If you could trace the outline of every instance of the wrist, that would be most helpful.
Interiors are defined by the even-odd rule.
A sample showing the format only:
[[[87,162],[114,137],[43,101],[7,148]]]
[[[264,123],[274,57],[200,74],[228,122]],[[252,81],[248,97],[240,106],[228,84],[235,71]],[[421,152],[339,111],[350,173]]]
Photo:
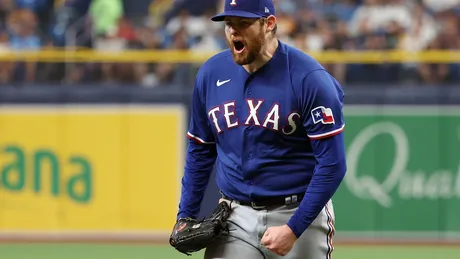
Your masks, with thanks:
[[[298,238],[302,235],[303,231],[300,230],[293,221],[292,219],[288,221],[286,225],[287,225],[292,232],[296,238]]]
[[[287,229],[285,230],[288,231],[293,238],[298,239],[298,238],[295,234],[291,227],[287,224],[286,224],[283,226]]]

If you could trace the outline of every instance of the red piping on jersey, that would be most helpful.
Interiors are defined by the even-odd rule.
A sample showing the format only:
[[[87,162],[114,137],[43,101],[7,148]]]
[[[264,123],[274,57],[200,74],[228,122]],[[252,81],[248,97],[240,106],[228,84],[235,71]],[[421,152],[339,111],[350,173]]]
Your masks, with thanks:
[[[326,138],[331,137],[337,135],[342,132],[343,132],[344,128],[343,126],[340,130],[332,132],[332,133],[316,137],[309,137],[310,139],[317,140]]]

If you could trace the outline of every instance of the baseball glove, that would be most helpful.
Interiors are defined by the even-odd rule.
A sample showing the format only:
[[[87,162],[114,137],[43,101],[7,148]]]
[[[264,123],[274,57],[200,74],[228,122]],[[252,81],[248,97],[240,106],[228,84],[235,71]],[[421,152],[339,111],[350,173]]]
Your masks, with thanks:
[[[230,206],[225,202],[221,202],[210,216],[200,221],[189,218],[183,218],[178,220],[174,226],[173,231],[169,239],[170,245],[180,252],[189,255],[193,252],[199,251],[206,247],[219,236],[229,232],[227,222],[226,223],[231,211]]]

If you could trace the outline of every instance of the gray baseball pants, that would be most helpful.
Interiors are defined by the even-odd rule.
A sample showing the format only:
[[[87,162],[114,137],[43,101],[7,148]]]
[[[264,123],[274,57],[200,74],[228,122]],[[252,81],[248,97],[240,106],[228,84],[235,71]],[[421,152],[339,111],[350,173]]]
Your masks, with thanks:
[[[223,236],[219,238],[206,249],[204,258],[207,259],[330,259],[333,250],[332,241],[334,234],[334,225],[335,219],[332,201],[329,201],[311,225],[296,242],[292,250],[284,257],[278,255],[261,246],[261,240],[266,229],[273,226],[279,226],[286,224],[297,208],[298,205],[278,207],[270,210],[255,210],[248,206],[243,206],[231,201],[232,213],[229,218],[230,236]]]

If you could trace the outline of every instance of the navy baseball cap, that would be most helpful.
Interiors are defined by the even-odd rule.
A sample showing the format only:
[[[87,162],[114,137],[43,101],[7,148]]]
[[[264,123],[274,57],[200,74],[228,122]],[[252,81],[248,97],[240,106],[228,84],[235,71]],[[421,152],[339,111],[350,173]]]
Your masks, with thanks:
[[[267,17],[271,15],[275,15],[275,10],[273,0],[225,0],[224,12],[212,17],[211,20],[218,22],[223,21],[225,17],[230,16],[236,17],[251,18],[258,18]]]

